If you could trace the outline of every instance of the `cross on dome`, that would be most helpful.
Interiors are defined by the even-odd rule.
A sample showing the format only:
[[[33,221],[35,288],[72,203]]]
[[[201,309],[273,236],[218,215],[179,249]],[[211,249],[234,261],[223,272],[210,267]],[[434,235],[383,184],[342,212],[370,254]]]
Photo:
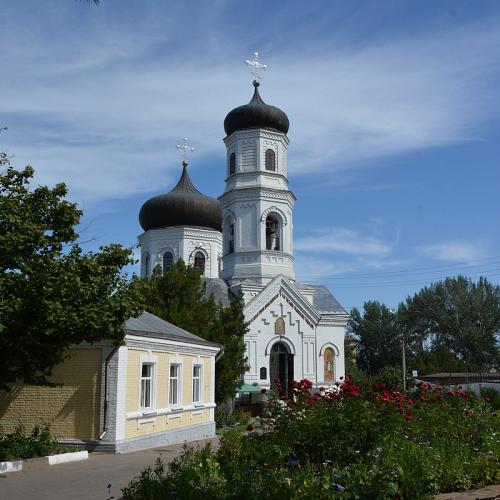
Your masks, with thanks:
[[[258,52],[254,52],[254,59],[252,60],[247,59],[245,62],[248,66],[250,69],[251,73],[254,77],[255,81],[259,82],[261,78],[260,73],[262,71],[268,70],[268,66],[266,64],[262,64],[259,60],[259,54]]]
[[[181,153],[183,159],[183,163],[187,164],[188,162],[188,155],[193,152],[194,152],[195,148],[189,145],[188,144],[188,138],[184,136],[182,144],[177,144],[176,146],[177,150]]]

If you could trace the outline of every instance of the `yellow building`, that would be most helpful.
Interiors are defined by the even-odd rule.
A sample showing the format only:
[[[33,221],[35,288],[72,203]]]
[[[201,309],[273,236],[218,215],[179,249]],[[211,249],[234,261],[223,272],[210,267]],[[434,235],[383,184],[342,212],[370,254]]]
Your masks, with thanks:
[[[106,343],[73,347],[68,359],[54,368],[51,381],[59,385],[51,387],[22,385],[14,387],[10,393],[0,393],[0,430],[10,432],[19,424],[23,424],[28,431],[35,425],[46,422],[50,424],[52,433],[63,443],[84,444],[91,447],[120,453],[209,437],[215,435],[214,409],[215,359],[220,351],[220,345],[206,341],[145,311],[140,317],[128,320],[125,326],[125,344],[118,348]]]

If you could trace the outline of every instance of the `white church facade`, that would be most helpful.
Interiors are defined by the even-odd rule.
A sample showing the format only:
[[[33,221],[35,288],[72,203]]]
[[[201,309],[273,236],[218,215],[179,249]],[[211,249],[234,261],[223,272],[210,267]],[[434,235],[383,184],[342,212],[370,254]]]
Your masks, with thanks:
[[[259,83],[254,80],[254,95],[248,104],[233,109],[226,117],[224,123],[227,156],[225,190],[218,200],[200,193],[191,182],[185,161],[180,180],[173,190],[150,199],[141,208],[139,219],[144,231],[139,237],[141,249],[141,274],[148,277],[157,265],[166,268],[179,258],[199,269],[204,277],[209,292],[213,292],[216,299],[227,303],[232,295],[242,294],[245,304],[244,313],[250,327],[245,339],[249,369],[245,376],[245,383],[269,388],[277,378],[286,388],[292,380],[307,378],[317,386],[331,384],[344,375],[344,337],[348,314],[324,285],[298,283],[295,278],[293,242],[293,212],[296,199],[288,184],[287,156],[289,119],[283,111],[264,102],[259,93]]]

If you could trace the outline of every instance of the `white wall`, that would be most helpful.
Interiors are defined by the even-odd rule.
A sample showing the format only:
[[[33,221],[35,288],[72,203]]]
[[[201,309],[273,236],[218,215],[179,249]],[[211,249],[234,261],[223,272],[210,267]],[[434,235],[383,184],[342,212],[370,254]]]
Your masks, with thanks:
[[[149,230],[139,236],[139,241],[141,249],[141,276],[145,276],[144,258],[147,253],[150,259],[149,276],[153,269],[158,265],[162,266],[163,258],[163,254],[167,251],[173,252],[174,260],[182,258],[185,263],[192,265],[195,252],[199,250],[203,252],[206,258],[204,277],[219,278],[219,268],[222,255],[222,233],[218,231],[214,230],[189,227],[168,227],[170,228],[155,229]]]

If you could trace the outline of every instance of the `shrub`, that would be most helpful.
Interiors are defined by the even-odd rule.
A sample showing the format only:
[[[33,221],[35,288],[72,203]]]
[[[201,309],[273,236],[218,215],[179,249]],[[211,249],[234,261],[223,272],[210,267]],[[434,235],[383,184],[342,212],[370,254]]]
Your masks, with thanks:
[[[226,409],[228,408],[221,405],[215,409],[215,418],[216,428],[219,429],[240,424],[247,425],[249,421],[249,417],[245,415],[241,415],[237,410]]]
[[[425,499],[437,493],[476,487],[500,482],[500,465],[499,420],[489,404],[462,390],[450,390],[421,383],[411,392],[407,394],[391,389],[384,382],[356,384],[349,376],[345,381],[330,387],[313,390],[311,382],[305,380],[294,382],[290,394],[269,399],[268,415],[262,419],[263,432],[250,432],[244,436],[235,431],[228,431],[222,436],[219,447],[187,448],[183,455],[170,464],[147,471],[131,482],[124,492],[124,499],[156,499],[175,495],[180,498],[255,499],[277,498],[290,499],[378,499]]]
[[[19,425],[11,434],[0,434],[0,461],[6,461],[16,459],[24,459],[49,455],[57,451],[59,448],[57,443],[51,435],[49,424],[45,424],[41,427],[36,425],[28,436],[23,426]]]
[[[490,404],[493,410],[496,411],[500,410],[500,392],[491,386],[487,388],[481,388],[480,394],[483,399]]]

